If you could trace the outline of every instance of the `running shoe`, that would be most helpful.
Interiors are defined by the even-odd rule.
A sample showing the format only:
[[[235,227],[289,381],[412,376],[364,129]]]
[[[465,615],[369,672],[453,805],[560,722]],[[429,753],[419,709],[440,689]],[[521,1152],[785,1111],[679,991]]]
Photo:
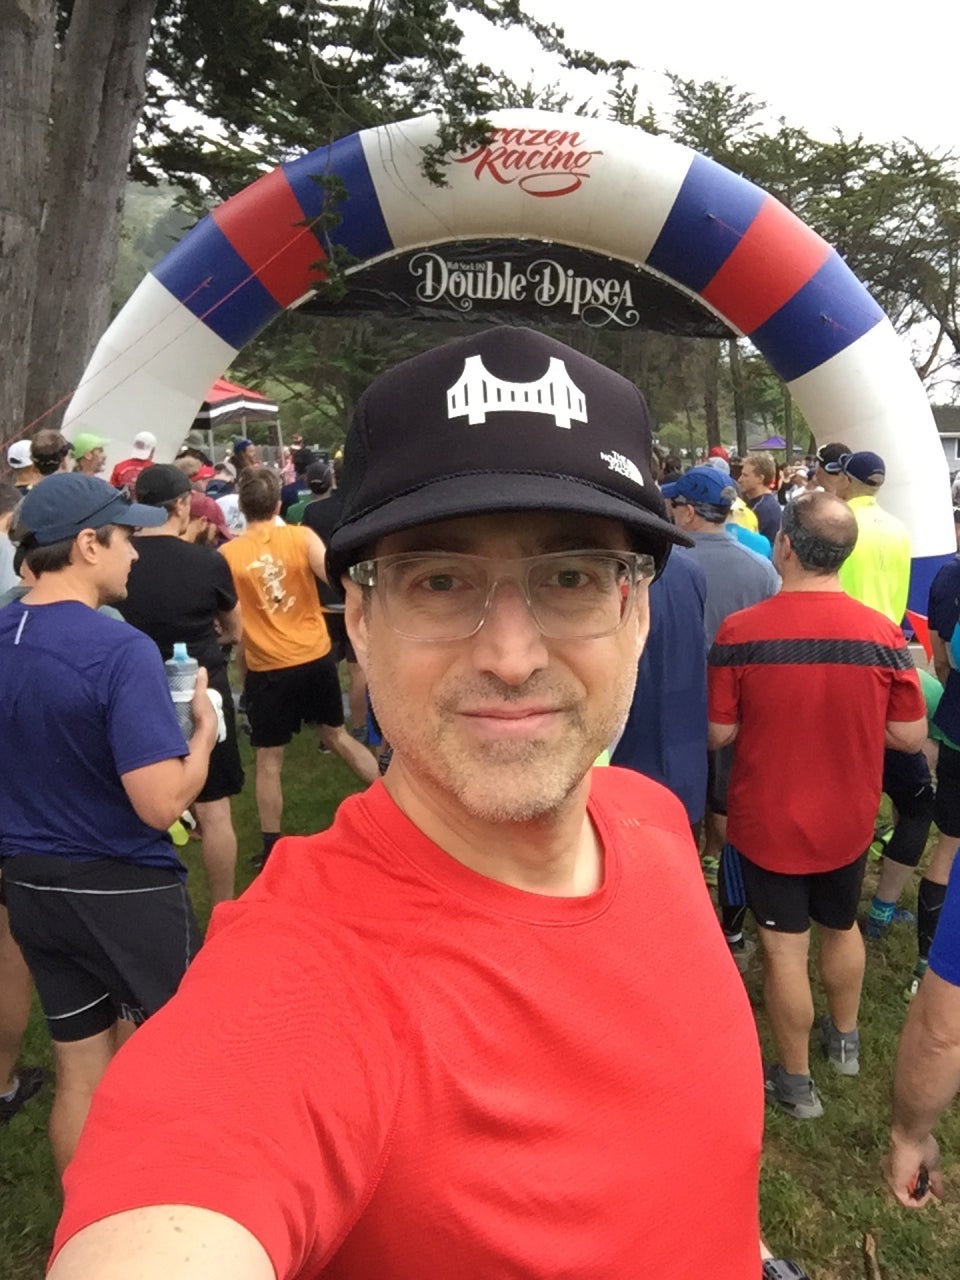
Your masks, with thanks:
[[[757,944],[755,940],[742,934],[738,942],[731,942],[728,937],[727,942],[738,969],[741,974],[746,972],[753,957],[757,950]]]
[[[812,1079],[807,1077],[806,1083],[797,1088],[786,1081],[784,1071],[780,1063],[766,1064],[764,1069],[765,1083],[765,1096],[768,1101],[796,1119],[806,1120],[820,1118],[823,1114],[823,1106]]]
[[[12,1098],[7,1099],[0,1097],[0,1125],[6,1125],[42,1087],[45,1080],[45,1073],[42,1068],[28,1067],[20,1070],[17,1075],[17,1086]]]
[[[819,1029],[821,1048],[825,1057],[840,1074],[851,1076],[858,1075],[860,1070],[859,1055],[860,1038],[858,1030],[842,1033],[837,1029],[830,1015],[826,1014],[821,1020]]]
[[[904,991],[904,997],[907,1002],[911,1002],[918,992],[923,976],[927,970],[928,964],[926,960],[918,960],[910,980],[907,985]]]

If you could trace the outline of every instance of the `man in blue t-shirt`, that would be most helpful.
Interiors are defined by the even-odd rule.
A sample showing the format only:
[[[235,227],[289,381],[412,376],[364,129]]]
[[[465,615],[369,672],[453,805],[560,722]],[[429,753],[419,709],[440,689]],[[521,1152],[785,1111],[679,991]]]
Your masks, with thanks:
[[[774,595],[779,590],[780,578],[773,565],[725,534],[725,524],[737,492],[728,476],[707,465],[694,467],[676,481],[663,486],[661,491],[676,524],[694,541],[689,555],[701,566],[707,583],[704,610],[704,638],[707,652],[721,624],[731,614]],[[736,854],[726,845],[726,802],[733,751],[732,746],[708,753],[707,819],[703,866],[709,880],[717,880],[724,931],[738,964],[745,966],[752,951],[741,930],[746,911],[740,879],[735,872]]]
[[[899,1046],[894,1085],[894,1106],[890,1151],[885,1163],[886,1180],[899,1201],[906,1207],[921,1208],[934,1196],[942,1200],[944,1190],[939,1148],[931,1131],[960,1088],[960,863],[953,863],[939,924],[929,957],[929,966],[908,1015]]]
[[[937,769],[937,783],[932,816],[939,833],[932,857],[919,884],[917,918],[918,960],[907,991],[908,997],[915,994],[925,971],[947,890],[951,869],[960,839],[960,750],[955,744],[960,743],[960,674],[957,670],[951,643],[960,618],[960,558],[955,557],[939,570],[930,588],[928,607],[928,619],[935,674],[945,688],[932,722],[941,735]]]
[[[0,736],[6,748],[0,755],[0,862],[12,933],[34,978],[53,1041],[57,1083],[49,1129],[56,1162],[61,1172],[71,1157],[95,1088],[122,1038],[173,994],[195,948],[196,928],[184,886],[185,874],[166,832],[202,787],[218,725],[201,670],[193,703],[195,730],[187,744],[173,710],[161,658],[154,642],[127,624],[97,613],[99,606],[123,599],[134,551],[132,529],[162,522],[165,512],[131,503],[101,479],[77,473],[56,473],[29,491],[20,510],[21,547],[36,586],[0,612]]]
[[[764,453],[754,453],[747,456],[743,462],[739,479],[740,488],[747,503],[757,518],[759,531],[772,545],[781,524],[781,507],[771,487],[776,479],[776,465],[771,455]]]
[[[666,785],[684,803],[691,826],[697,826],[704,814],[707,786],[707,690],[704,609],[707,587],[704,572],[691,553],[683,549],[674,550],[660,578],[650,585],[650,628],[638,672],[637,684],[624,730],[612,754],[612,763],[636,770]]]

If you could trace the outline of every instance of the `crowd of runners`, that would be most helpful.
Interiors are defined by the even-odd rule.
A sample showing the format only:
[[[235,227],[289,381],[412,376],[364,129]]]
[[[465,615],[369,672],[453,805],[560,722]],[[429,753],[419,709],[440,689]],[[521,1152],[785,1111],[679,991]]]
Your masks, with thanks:
[[[219,464],[192,435],[172,463],[157,463],[146,431],[106,478],[107,440],[44,431],[7,449],[11,482],[0,487],[0,843],[0,1120],[8,1122],[43,1088],[43,1072],[16,1064],[34,984],[50,1029],[56,1072],[49,1136],[67,1195],[55,1276],[191,1276],[180,1255],[207,1249],[206,1277],[621,1276],[689,1273],[708,1255],[721,1278],[760,1274],[757,1186],[763,1101],[805,1122],[824,1112],[810,1063],[811,1037],[830,1071],[860,1072],[859,1002],[869,952],[897,922],[914,922],[900,899],[917,876],[917,962],[900,982],[910,1007],[897,1066],[887,1181],[905,1206],[943,1194],[934,1124],[960,1084],[960,875],[950,875],[960,835],[960,559],[941,568],[929,593],[929,636],[903,632],[912,560],[908,533],[883,507],[884,458],[834,440],[787,468],[762,451],[738,460],[719,447],[689,467],[652,446],[646,405],[634,386],[574,351],[528,330],[496,329],[435,349],[379,377],[361,401],[341,458],[293,442],[272,466],[243,438]],[[319,837],[282,839],[284,749],[305,724],[368,785]],[[259,877],[234,904],[238,845],[230,803],[246,784],[238,733],[250,733],[261,846],[249,852]],[[196,827],[215,917],[202,946],[176,848]],[[188,740],[175,717],[163,667],[181,642],[200,667]],[[777,1057],[763,1065],[740,975],[762,959],[764,1003]],[[808,958],[815,925],[826,1012],[817,1020]],[[860,906],[870,852],[881,861],[875,895]],[[469,424],[451,392],[472,378]],[[553,400],[572,385],[583,401],[562,413]],[[565,379],[547,395],[543,373],[561,363]],[[712,1203],[710,1228],[695,1214],[698,1196]]]

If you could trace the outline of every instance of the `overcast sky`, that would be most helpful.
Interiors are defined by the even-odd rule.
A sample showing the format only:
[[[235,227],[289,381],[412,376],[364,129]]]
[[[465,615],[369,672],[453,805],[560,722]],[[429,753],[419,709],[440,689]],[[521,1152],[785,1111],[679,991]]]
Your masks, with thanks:
[[[780,116],[824,139],[838,126],[848,135],[860,133],[873,142],[909,137],[929,148],[960,150],[960,76],[956,73],[960,46],[960,2],[956,0],[914,0],[913,4],[867,3],[863,0],[805,0],[795,5],[756,0],[733,4],[712,0],[661,0],[660,5],[627,0],[525,0],[526,11],[564,26],[568,43],[613,58],[626,58],[637,66],[642,99],[661,107],[666,101],[664,70],[697,80],[724,79],[768,102],[772,119]],[[513,33],[488,37],[462,15],[470,55],[507,72],[516,80],[546,83],[553,79],[534,41]]]

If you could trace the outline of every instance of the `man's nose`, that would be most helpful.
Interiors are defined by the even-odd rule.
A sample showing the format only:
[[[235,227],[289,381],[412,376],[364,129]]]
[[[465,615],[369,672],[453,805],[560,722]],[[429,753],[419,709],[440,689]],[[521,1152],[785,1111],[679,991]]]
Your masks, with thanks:
[[[473,661],[476,668],[496,674],[505,684],[518,685],[524,683],[532,673],[546,666],[549,660],[545,639],[533,617],[523,592],[515,582],[504,580],[494,584],[492,598],[482,626],[473,638]]]

